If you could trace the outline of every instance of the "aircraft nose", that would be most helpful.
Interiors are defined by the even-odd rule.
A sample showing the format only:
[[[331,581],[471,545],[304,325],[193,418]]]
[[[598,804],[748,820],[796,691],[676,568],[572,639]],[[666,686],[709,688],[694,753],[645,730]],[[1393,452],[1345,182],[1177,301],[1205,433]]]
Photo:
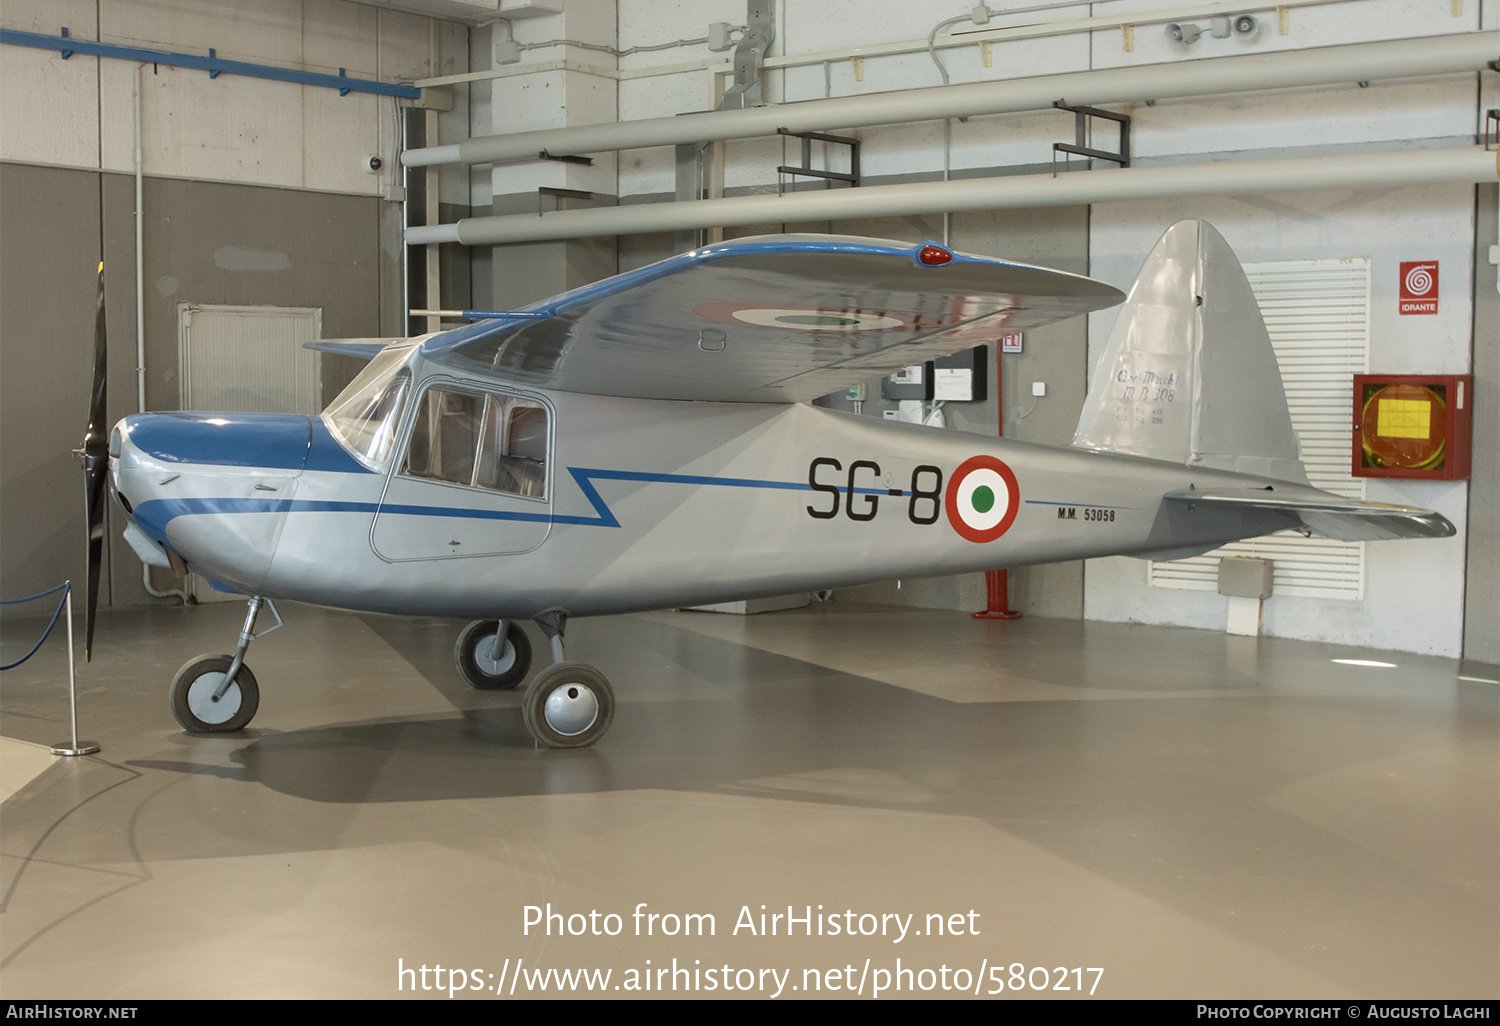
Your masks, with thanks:
[[[241,592],[258,593],[308,454],[312,419],[306,416],[232,413],[155,413],[134,415],[121,420],[110,437],[111,488],[136,530],[157,547],[180,554],[192,570]]]
[[[118,422],[111,431],[108,448],[109,482],[109,491],[127,515],[131,516],[133,521],[134,505],[126,484],[137,476],[140,460],[140,450],[128,440],[129,421],[135,418],[127,417]],[[141,497],[138,488],[135,497]]]

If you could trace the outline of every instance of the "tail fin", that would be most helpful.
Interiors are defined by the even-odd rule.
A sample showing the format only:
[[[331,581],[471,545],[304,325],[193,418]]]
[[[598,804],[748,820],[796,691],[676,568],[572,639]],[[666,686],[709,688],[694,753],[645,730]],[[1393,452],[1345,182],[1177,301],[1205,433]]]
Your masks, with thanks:
[[[1073,442],[1075,446],[1306,483],[1275,356],[1257,304],[1240,264],[1224,238],[1207,222],[1184,219],[1168,229],[1146,259],[1097,366]]]

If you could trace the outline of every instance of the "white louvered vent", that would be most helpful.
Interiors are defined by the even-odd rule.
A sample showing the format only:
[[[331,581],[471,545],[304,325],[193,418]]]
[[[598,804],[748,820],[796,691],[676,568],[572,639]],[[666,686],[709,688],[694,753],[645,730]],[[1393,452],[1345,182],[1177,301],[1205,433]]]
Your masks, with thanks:
[[[1365,499],[1365,481],[1350,475],[1350,418],[1352,407],[1352,375],[1367,370],[1369,342],[1369,258],[1246,264],[1244,268],[1265,320],[1282,375],[1292,422],[1300,441],[1304,465],[1312,485],[1350,498]],[[1357,600],[1364,596],[1364,544],[1303,537],[1290,531],[1231,544],[1199,557],[1148,564],[1149,584],[1160,587],[1216,591],[1218,559],[1223,556],[1245,556],[1275,561],[1273,588],[1276,594]]]
[[[321,309],[179,304],[179,331],[184,409],[317,414],[321,408],[320,364],[317,353],[303,348],[303,343],[321,337]]]

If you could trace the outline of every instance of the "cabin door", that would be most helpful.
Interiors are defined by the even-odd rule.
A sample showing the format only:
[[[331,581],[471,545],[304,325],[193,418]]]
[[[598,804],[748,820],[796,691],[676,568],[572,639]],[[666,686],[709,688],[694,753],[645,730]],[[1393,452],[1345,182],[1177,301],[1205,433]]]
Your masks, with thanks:
[[[551,411],[541,398],[476,389],[461,382],[430,381],[417,398],[401,456],[394,462],[374,523],[371,542],[378,556],[391,561],[478,556],[527,552],[541,545],[551,529]]]

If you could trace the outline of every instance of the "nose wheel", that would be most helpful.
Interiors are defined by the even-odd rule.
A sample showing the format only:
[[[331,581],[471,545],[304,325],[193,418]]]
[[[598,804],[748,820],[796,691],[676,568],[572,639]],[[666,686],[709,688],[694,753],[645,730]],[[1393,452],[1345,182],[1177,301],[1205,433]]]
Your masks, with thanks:
[[[248,726],[258,710],[259,694],[257,681],[243,659],[251,642],[283,626],[273,603],[259,596],[249,598],[247,614],[234,655],[202,655],[186,663],[174,677],[171,690],[171,704],[174,717],[187,733],[198,734],[233,732]],[[268,607],[277,621],[275,625],[256,634],[255,625],[262,606]]]
[[[215,655],[209,654],[191,660],[179,670],[172,683],[171,702],[174,718],[188,733],[201,734],[238,731],[248,725],[256,713],[259,699],[258,684],[250,669],[242,663],[228,689],[221,687],[235,658],[229,654]]]
[[[586,664],[561,662],[542,670],[527,687],[523,700],[523,719],[528,730],[536,740],[549,747],[574,748],[591,746],[608,731],[614,715],[614,695],[609,682],[599,670]]]

